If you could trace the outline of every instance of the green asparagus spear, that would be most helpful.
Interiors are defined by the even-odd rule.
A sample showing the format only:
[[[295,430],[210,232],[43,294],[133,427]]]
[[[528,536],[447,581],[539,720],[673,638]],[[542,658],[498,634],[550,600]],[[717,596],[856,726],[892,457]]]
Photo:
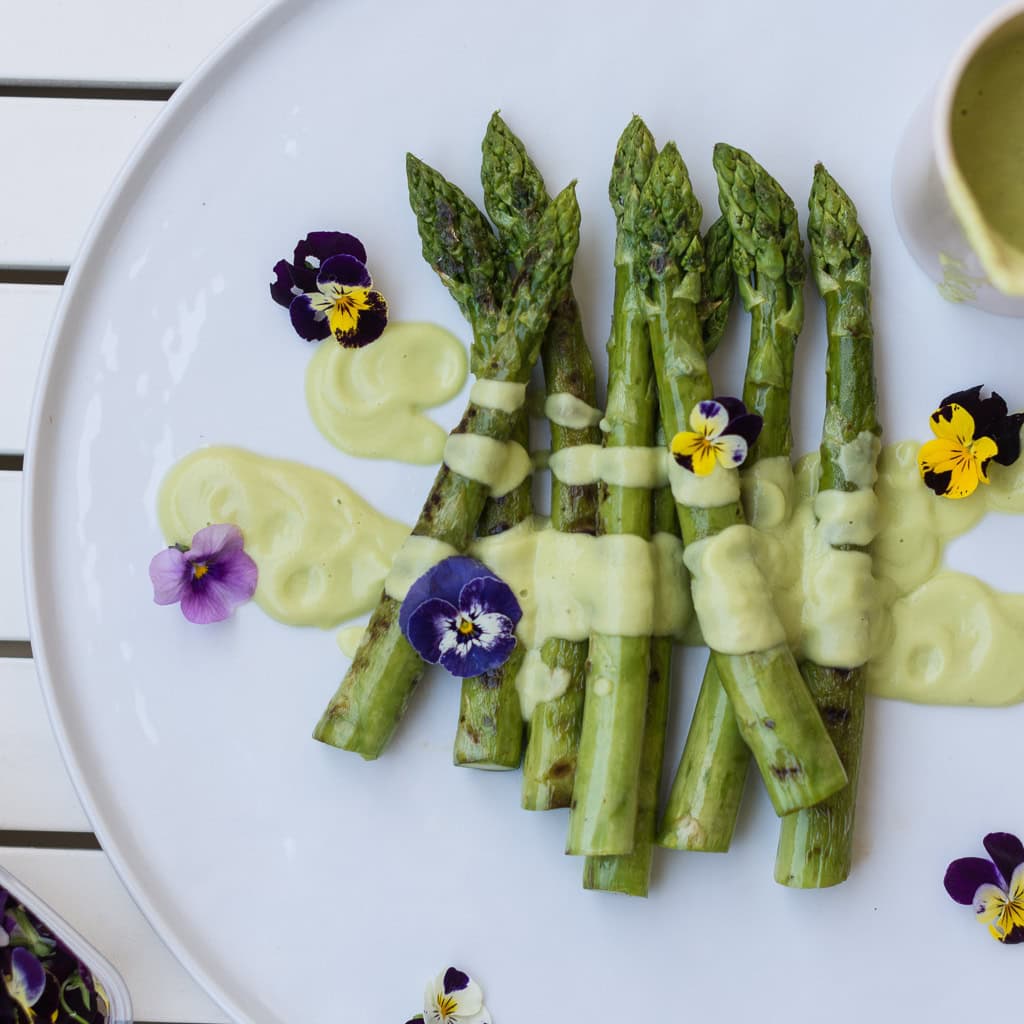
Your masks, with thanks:
[[[638,806],[633,851],[619,856],[588,857],[585,862],[584,888],[616,892],[632,896],[647,897],[649,889],[669,711],[673,638],[665,636],[651,638],[650,667],[640,777]],[[674,501],[670,488],[664,488],[655,496],[652,531],[678,535],[679,530]]]
[[[762,433],[748,456],[748,466],[763,458],[791,456],[790,400],[795,346],[803,320],[802,284],[807,273],[795,206],[783,189],[748,153],[719,146],[715,162],[726,176],[721,202],[726,214],[720,220],[732,241],[731,255],[744,304],[751,315],[750,342],[743,397],[746,407],[764,417]],[[724,853],[731,844],[750,756],[729,705],[714,658],[709,661],[663,820],[658,842],[672,848]],[[733,240],[732,224],[738,227]]]
[[[507,284],[503,282],[496,242],[482,215],[460,190],[410,154],[407,163],[411,206],[416,214],[425,259],[434,267],[474,327],[470,366],[478,377],[517,382],[528,380],[553,308],[567,289],[579,236],[579,208],[571,185],[553,201],[537,223],[523,271]],[[350,669],[314,730],[314,738],[372,759],[379,756],[398,723],[424,665],[402,634],[397,620],[401,602],[385,593],[374,611]],[[442,465],[412,533],[441,540],[461,551],[467,547],[488,495],[485,484],[466,478]],[[516,415],[470,405],[453,433],[475,433],[503,441],[512,436]]]
[[[692,407],[713,395],[706,363],[697,305],[701,298],[704,257],[698,229],[701,209],[691,187],[687,170],[674,144],[663,148],[644,187],[642,225],[648,324],[650,329],[662,420],[669,436],[685,428]],[[711,653],[746,743],[752,750],[777,813],[781,815],[818,802],[845,785],[846,775],[789,649],[782,643],[772,649],[738,654]],[[689,545],[745,521],[739,500],[712,509],[677,504],[684,541]],[[738,202],[725,205],[735,243],[741,230],[752,231],[757,209],[750,196],[738,194]],[[767,614],[775,615],[766,583],[760,584],[757,595]],[[716,167],[737,151],[716,147]],[[738,184],[744,179],[733,170]]]
[[[733,265],[732,236],[727,218],[721,215],[710,227],[703,240],[705,267],[702,277],[702,296],[698,306],[698,314],[701,324],[705,356],[709,358],[717,348],[725,332],[736,291],[736,276]]]
[[[552,638],[545,642],[539,656],[550,671],[565,673],[570,682],[563,696],[537,705],[528,728],[528,739],[523,765],[523,807],[535,811],[570,805],[582,715],[585,671],[588,643]],[[521,248],[550,200],[542,177],[523,144],[496,112],[492,117],[483,144],[483,178],[485,207],[507,249]],[[579,309],[570,289],[553,313],[541,351],[547,394],[569,394],[588,405],[596,405],[596,382],[592,360],[583,332]],[[596,526],[597,485],[568,486],[553,477],[551,487],[551,527],[564,532],[595,533]],[[551,423],[551,445],[553,453],[579,444],[599,444],[602,436],[596,425],[579,429]]]
[[[583,717],[566,852],[582,855],[626,854],[633,850],[639,793],[638,788],[650,666],[650,638],[597,635],[591,636]],[[654,438],[655,404],[649,339],[639,295],[635,265],[640,195],[656,155],[653,137],[640,119],[634,118],[620,138],[615,157],[609,191],[617,222],[613,316],[608,350],[609,364],[606,446],[650,446]],[[602,534],[633,534],[647,539],[651,529],[652,497],[650,490],[601,484],[597,527]]]
[[[855,205],[821,164],[816,166],[810,199],[809,233],[814,275],[825,304],[828,336],[826,412],[821,448],[820,489],[855,490],[865,482],[848,479],[840,454],[844,445],[866,434],[880,436],[873,362],[873,333],[870,311],[870,246],[858,220]],[[821,666],[806,661],[801,668],[847,770],[849,785],[823,802],[782,821],[775,873],[776,880],[785,885],[804,888],[832,886],[847,879],[851,865],[853,832],[864,718],[865,674],[863,667]]]

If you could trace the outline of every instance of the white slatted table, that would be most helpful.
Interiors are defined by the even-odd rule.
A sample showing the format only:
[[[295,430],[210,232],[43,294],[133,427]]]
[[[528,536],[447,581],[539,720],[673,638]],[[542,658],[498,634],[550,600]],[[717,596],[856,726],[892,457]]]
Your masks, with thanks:
[[[227,1019],[180,967],[136,909],[95,840],[69,782],[47,720],[33,668],[22,588],[21,529],[21,472],[29,411],[41,354],[64,278],[91,217],[120,167],[173,90],[230,33],[263,6],[264,0],[181,0],[160,4],[145,0],[0,0],[0,135],[5,143],[0,169],[0,453],[0,862],[50,903],[114,963],[129,983],[137,1021],[219,1024]]]

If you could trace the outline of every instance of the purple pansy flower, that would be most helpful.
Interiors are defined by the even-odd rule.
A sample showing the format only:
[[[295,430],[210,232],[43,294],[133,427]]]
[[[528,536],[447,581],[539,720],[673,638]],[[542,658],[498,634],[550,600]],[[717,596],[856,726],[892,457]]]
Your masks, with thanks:
[[[671,440],[670,450],[676,462],[700,477],[710,474],[718,464],[726,468],[736,468],[743,463],[761,431],[763,424],[762,417],[748,412],[740,399],[723,396],[697,403],[691,411],[689,419],[691,430],[678,432]]]
[[[450,967],[427,986],[424,998],[424,1014],[411,1019],[407,1024],[422,1021],[426,1024],[491,1024],[491,1017],[484,1003],[481,988],[468,974],[454,967]]]
[[[522,610],[510,587],[481,562],[466,556],[454,556],[444,560],[429,570],[410,587],[400,609],[399,622],[403,634],[424,660],[433,664],[439,663],[453,675],[461,677],[477,676],[497,668],[508,659],[516,645],[514,630],[522,615]]]
[[[4,984],[8,995],[30,1020],[34,1018],[31,1011],[42,995],[46,985],[46,976],[44,968],[37,957],[25,947],[17,947],[12,950],[10,957],[10,973],[3,976]]]
[[[989,930],[993,937],[1006,944],[1024,943],[1024,845],[1017,836],[1007,833],[989,833],[982,841],[990,859],[975,857],[962,858],[952,862],[946,872],[943,884],[951,898],[962,905],[973,905],[978,920],[989,925]]]
[[[366,253],[361,241],[348,233],[320,231],[311,233],[296,245],[292,263],[282,259],[273,268],[275,279],[270,286],[271,295],[276,302],[289,309],[292,325],[299,336],[308,341],[318,341],[333,335],[343,347],[361,347],[379,338],[387,323],[389,307],[381,293],[372,289],[372,279],[366,267]]]
[[[191,547],[173,546],[158,553],[151,561],[149,571],[154,590],[154,601],[161,606],[180,602],[183,614],[190,622],[203,624],[220,621],[229,617],[237,606],[252,597],[257,585],[258,571],[253,559],[244,552],[242,532],[234,524],[213,524],[198,531],[192,539]]]

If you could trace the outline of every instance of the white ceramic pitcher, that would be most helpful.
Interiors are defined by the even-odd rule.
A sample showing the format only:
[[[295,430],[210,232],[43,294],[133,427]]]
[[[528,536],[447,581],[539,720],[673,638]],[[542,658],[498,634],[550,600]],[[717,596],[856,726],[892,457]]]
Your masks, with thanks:
[[[913,115],[896,155],[893,179],[893,203],[899,230],[916,261],[937,284],[939,293],[946,299],[1006,315],[1024,316],[1024,251],[1011,245],[998,231],[998,225],[988,222],[956,160],[952,129],[957,88],[972,62],[1010,34],[1024,32],[1024,0],[1017,0],[997,10],[967,38],[952,61],[942,80]]]

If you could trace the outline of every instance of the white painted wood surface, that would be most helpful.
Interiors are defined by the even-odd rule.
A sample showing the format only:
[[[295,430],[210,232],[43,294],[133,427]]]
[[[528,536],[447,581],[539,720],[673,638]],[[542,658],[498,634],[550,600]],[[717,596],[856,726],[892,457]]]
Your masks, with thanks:
[[[21,478],[16,457],[23,453],[32,395],[47,334],[60,294],[59,276],[40,277],[25,270],[63,270],[70,265],[89,223],[128,155],[165,106],[160,98],[145,98],[145,91],[172,88],[193,71],[222,41],[263,6],[264,0],[180,0],[159,4],[144,0],[42,0],[32,3],[0,0],[0,134],[5,144],[0,169],[0,459],[0,546],[0,642],[27,640],[20,544]],[[24,653],[24,647],[5,645],[0,654],[0,862],[48,902],[112,961],[128,982],[138,1021],[219,1024],[226,1018],[177,963],[132,902],[103,852],[59,847],[63,835],[88,834],[91,828],[69,781],[49,724],[31,660],[7,655]],[[143,90],[132,99],[75,96],[80,87],[125,86]]]
[[[0,82],[23,84],[106,84],[140,86],[166,86],[179,84],[233,31],[264,5],[264,0],[71,0],[1,0],[0,5],[4,29],[0,36]]]

